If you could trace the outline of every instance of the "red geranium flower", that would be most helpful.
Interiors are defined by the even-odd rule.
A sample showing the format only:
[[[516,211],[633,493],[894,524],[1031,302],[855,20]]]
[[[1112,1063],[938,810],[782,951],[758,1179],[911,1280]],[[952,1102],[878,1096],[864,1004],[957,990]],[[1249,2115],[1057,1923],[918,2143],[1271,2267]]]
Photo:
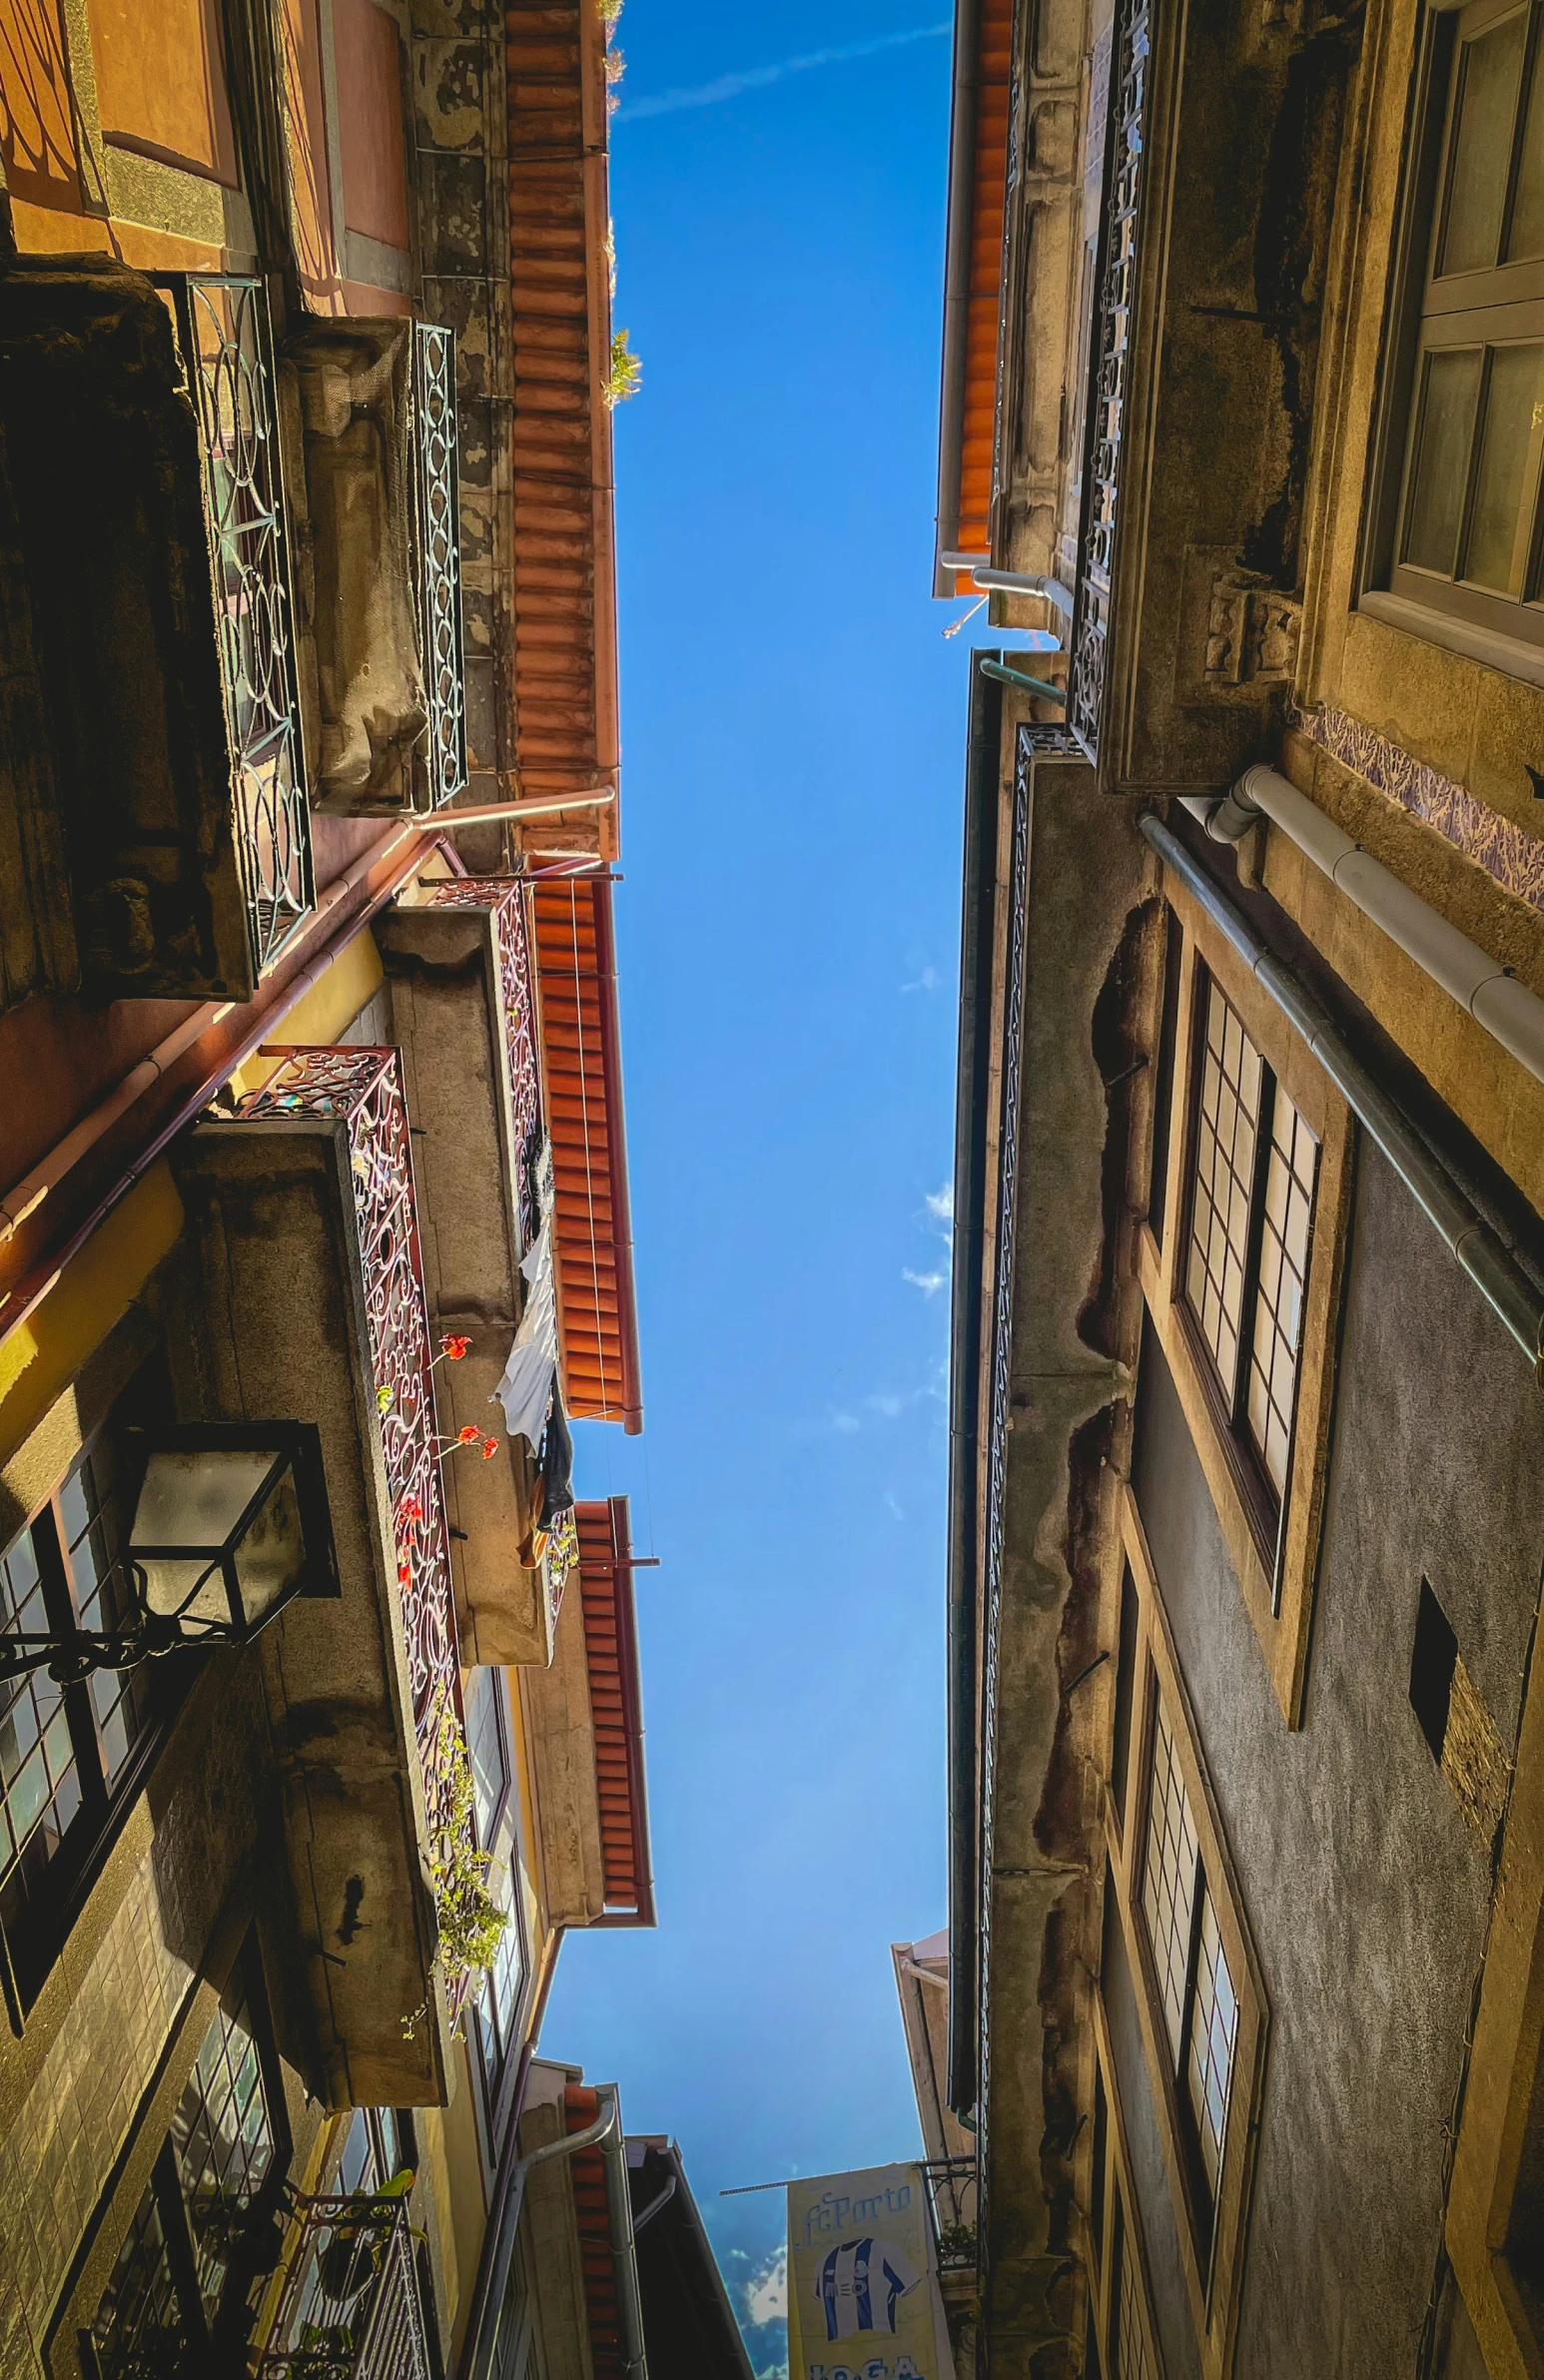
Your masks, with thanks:
[[[469,1335],[450,1333],[441,1336],[440,1343],[441,1350],[448,1359],[454,1361],[461,1360],[465,1355],[469,1346]]]

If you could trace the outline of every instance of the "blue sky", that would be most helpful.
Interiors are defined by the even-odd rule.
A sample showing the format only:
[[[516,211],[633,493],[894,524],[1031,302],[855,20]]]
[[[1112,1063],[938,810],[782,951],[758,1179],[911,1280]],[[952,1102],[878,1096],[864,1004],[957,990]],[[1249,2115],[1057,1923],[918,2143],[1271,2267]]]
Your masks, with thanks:
[[[944,1533],[948,1256],[965,684],[970,633],[943,639],[958,610],[930,600],[949,61],[939,0],[900,20],[870,0],[843,13],[792,0],[741,17],[691,0],[628,0],[617,36],[627,62],[611,155],[620,323],[643,362],[641,393],[616,414],[622,679],[624,884],[617,897],[627,1110],[647,1436],[581,1430],[580,1492],[632,1494],[634,1536],[663,1566],[637,1573],[658,1932],[567,1939],[542,2046],[620,2084],[627,2128],[674,2132],[740,2307],[783,2236],[782,2196],[718,2197],[724,2187],[890,2159],[919,2145],[887,1946],[944,1923]],[[783,2368],[782,2327],[748,2330],[758,2371]],[[777,76],[741,76],[834,49],[843,53]]]

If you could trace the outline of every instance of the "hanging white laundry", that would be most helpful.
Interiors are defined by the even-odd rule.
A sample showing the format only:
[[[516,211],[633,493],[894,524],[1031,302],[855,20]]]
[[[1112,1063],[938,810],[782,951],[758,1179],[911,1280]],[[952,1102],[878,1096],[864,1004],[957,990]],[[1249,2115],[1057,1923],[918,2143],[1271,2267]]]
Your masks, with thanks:
[[[542,1218],[534,1241],[521,1260],[520,1269],[528,1287],[525,1306],[505,1369],[492,1398],[502,1406],[508,1436],[526,1438],[534,1450],[538,1447],[547,1416],[558,1360],[558,1339],[551,1237],[553,1225],[550,1157],[544,1152],[540,1186]]]

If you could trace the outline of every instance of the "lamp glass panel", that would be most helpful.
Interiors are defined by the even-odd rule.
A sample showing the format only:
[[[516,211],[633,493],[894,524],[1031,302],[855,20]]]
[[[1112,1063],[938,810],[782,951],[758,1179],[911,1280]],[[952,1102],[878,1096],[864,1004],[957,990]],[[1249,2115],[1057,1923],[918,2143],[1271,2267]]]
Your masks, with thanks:
[[[294,1473],[287,1465],[236,1548],[236,1574],[247,1625],[251,1629],[259,1628],[279,1604],[302,1584],[308,1554]]]
[[[228,1546],[247,1508],[277,1466],[273,1449],[160,1449],[150,1458],[137,1509],[129,1552],[145,1571],[148,1608],[160,1616],[181,1616],[194,1632],[211,1625],[230,1630],[232,1615],[225,1580],[215,1554]],[[141,1548],[188,1547],[189,1556],[147,1558]]]

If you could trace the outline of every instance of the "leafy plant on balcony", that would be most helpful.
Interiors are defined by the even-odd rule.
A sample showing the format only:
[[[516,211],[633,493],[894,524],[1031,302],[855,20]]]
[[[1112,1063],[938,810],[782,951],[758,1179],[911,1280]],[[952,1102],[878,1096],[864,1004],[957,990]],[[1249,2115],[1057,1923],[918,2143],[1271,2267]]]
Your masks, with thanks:
[[[437,1687],[432,1724],[435,1768],[442,1792],[443,1820],[429,1859],[429,1874],[436,1907],[437,1937],[433,1960],[452,2004],[461,1999],[472,1977],[492,1966],[510,1915],[493,1901],[485,1884],[491,1856],[477,1847],[471,1822],[474,1794],[463,1729],[445,1686]],[[402,2021],[404,2036],[411,2040],[431,2003],[428,1997]]]
[[[971,2223],[958,2221],[942,2223],[939,2228],[938,2237],[939,2263],[945,2267],[956,2267],[975,2264],[977,2256],[977,2227]]]
[[[628,347],[628,330],[624,327],[614,332],[612,337],[609,369],[603,392],[605,404],[609,410],[635,395],[641,383],[642,362]]]

